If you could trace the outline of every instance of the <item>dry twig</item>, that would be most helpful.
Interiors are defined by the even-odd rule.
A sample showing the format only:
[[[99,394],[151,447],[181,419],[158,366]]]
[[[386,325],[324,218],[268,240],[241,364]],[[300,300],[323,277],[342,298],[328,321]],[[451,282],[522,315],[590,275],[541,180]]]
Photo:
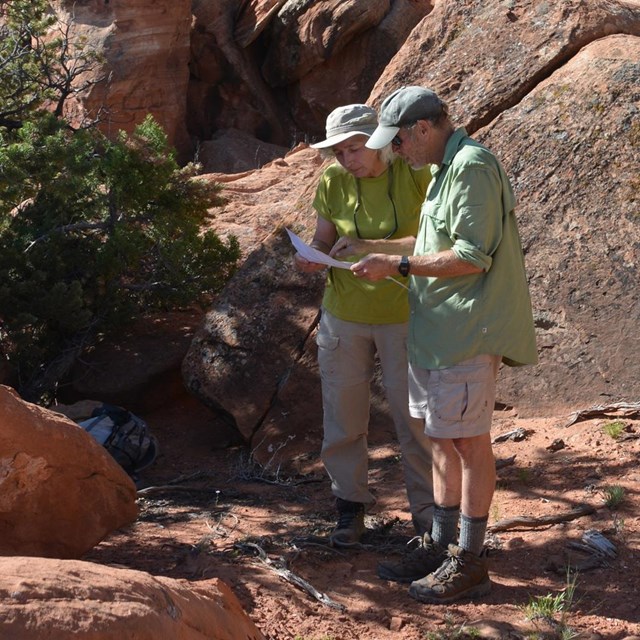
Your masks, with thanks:
[[[573,520],[583,516],[591,514],[595,512],[596,508],[591,505],[585,504],[578,506],[571,510],[562,514],[538,517],[524,516],[519,516],[512,518],[503,519],[487,527],[487,531],[491,533],[508,530],[516,528],[535,528]]]
[[[346,607],[334,601],[325,594],[319,591],[308,582],[285,567],[281,567],[276,564],[269,558],[264,550],[258,544],[246,542],[248,543],[236,543],[234,547],[244,550],[248,548],[257,552],[259,560],[282,578],[302,589],[324,605],[342,612],[346,611]]]

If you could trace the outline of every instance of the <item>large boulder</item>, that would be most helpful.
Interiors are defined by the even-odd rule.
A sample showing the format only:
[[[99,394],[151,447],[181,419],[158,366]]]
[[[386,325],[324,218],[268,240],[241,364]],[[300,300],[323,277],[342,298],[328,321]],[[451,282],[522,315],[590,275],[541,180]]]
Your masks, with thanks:
[[[82,428],[62,415],[23,401],[12,388],[0,385],[0,516],[0,555],[41,556],[63,558],[79,558],[111,532],[134,521],[137,517],[136,490],[134,483],[106,451]]]
[[[560,3],[541,3],[530,0],[509,7],[499,0],[476,3],[443,0],[414,30],[373,89],[370,101],[375,105],[400,85],[419,84],[436,90],[449,104],[455,121],[488,145],[502,161],[515,188],[536,320],[540,360],[539,366],[502,372],[498,396],[506,404],[517,404],[521,410],[549,413],[560,407],[580,407],[603,401],[636,399],[640,393],[640,378],[634,365],[640,356],[638,340],[630,340],[640,320],[639,298],[636,285],[640,230],[637,213],[638,119],[640,3],[621,0],[576,0]]]
[[[288,148],[264,142],[243,131],[235,129],[224,129],[215,133],[210,140],[203,142],[200,147],[198,160],[202,164],[204,172],[208,174],[220,172],[229,174],[240,173],[259,168],[273,160],[282,157],[288,152]]]
[[[537,328],[540,365],[504,373],[501,383],[502,395],[507,402],[543,409],[569,405],[577,408],[614,400],[637,400],[640,395],[638,369],[640,342],[636,338],[640,321],[640,293],[637,286],[640,251],[639,185],[640,107],[640,37],[614,35],[591,42],[530,92],[518,105],[508,110],[485,129],[478,131],[477,137],[499,153],[512,180],[520,202],[517,210],[525,249]]]
[[[418,84],[432,88],[447,101],[456,120],[467,127],[470,133],[487,124],[502,112],[516,105],[542,81],[567,62],[590,42],[617,33],[640,36],[640,2],[620,0],[567,0],[563,2],[540,2],[536,0],[526,0],[516,3],[506,3],[501,0],[487,0],[481,3],[455,0],[441,0],[410,34],[402,48],[387,66],[371,91],[370,102],[376,107],[384,97],[400,86]]]
[[[16,557],[0,559],[0,637],[14,640],[66,640],[71,637],[81,640],[158,640],[164,638],[175,640],[263,640],[263,636],[246,614],[230,589],[221,580],[210,580],[205,584],[152,576],[144,572],[73,560]]]
[[[322,161],[317,151],[301,146],[281,160],[274,161],[261,170],[228,176],[212,175],[209,179],[224,181],[227,204],[216,215],[214,224],[217,231],[236,234],[247,258],[240,269],[220,294],[218,303],[208,312],[183,362],[183,375],[187,388],[210,408],[227,417],[238,430],[242,440],[249,442],[263,420],[266,411],[290,376],[316,320],[324,279],[323,275],[305,276],[292,268],[293,249],[283,228],[287,226],[307,237],[315,217],[308,206],[322,166]]]

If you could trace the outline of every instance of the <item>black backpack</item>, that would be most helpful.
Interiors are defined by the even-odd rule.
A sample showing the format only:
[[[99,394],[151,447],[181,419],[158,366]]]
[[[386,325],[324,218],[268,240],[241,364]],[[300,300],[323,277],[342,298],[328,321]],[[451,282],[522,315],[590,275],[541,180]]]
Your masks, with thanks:
[[[89,419],[79,422],[80,426],[94,437],[97,442],[103,445],[112,456],[123,468],[129,475],[133,476],[154,462],[158,453],[158,447],[156,439],[152,436],[145,421],[123,408],[114,405],[104,404],[94,409]]]

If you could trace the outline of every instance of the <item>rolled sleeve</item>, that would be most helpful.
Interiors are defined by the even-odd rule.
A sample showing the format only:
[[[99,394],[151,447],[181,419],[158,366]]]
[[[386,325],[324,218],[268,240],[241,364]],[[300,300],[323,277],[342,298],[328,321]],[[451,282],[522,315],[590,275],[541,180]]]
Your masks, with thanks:
[[[492,264],[492,257],[501,241],[503,227],[500,177],[491,167],[470,165],[464,168],[457,176],[459,187],[456,191],[452,204],[451,234],[453,242],[453,250],[459,258],[467,261],[488,272]]]
[[[452,248],[453,251],[459,259],[466,261],[480,268],[484,271],[488,271],[491,267],[492,263],[492,257],[479,249],[473,244],[462,238],[456,240]]]

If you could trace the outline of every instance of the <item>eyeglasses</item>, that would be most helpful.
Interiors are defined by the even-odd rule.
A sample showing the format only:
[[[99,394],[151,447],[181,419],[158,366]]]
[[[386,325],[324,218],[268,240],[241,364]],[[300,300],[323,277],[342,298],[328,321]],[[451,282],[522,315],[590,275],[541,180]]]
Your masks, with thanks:
[[[390,165],[388,169],[388,185],[387,194],[392,206],[394,219],[394,225],[392,230],[386,235],[379,239],[388,239],[398,231],[399,226],[396,206],[391,193],[391,187],[393,182],[392,177],[392,165]],[[363,237],[358,226],[357,217],[360,208],[364,208],[362,205],[361,198],[360,181],[356,178],[356,194],[357,196],[356,205],[354,209],[353,217],[356,234],[359,239],[363,239]]]
[[[398,150],[407,139],[406,137],[404,140],[399,137],[399,131],[393,138],[391,142],[392,147]],[[415,122],[408,125],[405,125],[400,128],[404,129],[410,133],[417,123]]]

